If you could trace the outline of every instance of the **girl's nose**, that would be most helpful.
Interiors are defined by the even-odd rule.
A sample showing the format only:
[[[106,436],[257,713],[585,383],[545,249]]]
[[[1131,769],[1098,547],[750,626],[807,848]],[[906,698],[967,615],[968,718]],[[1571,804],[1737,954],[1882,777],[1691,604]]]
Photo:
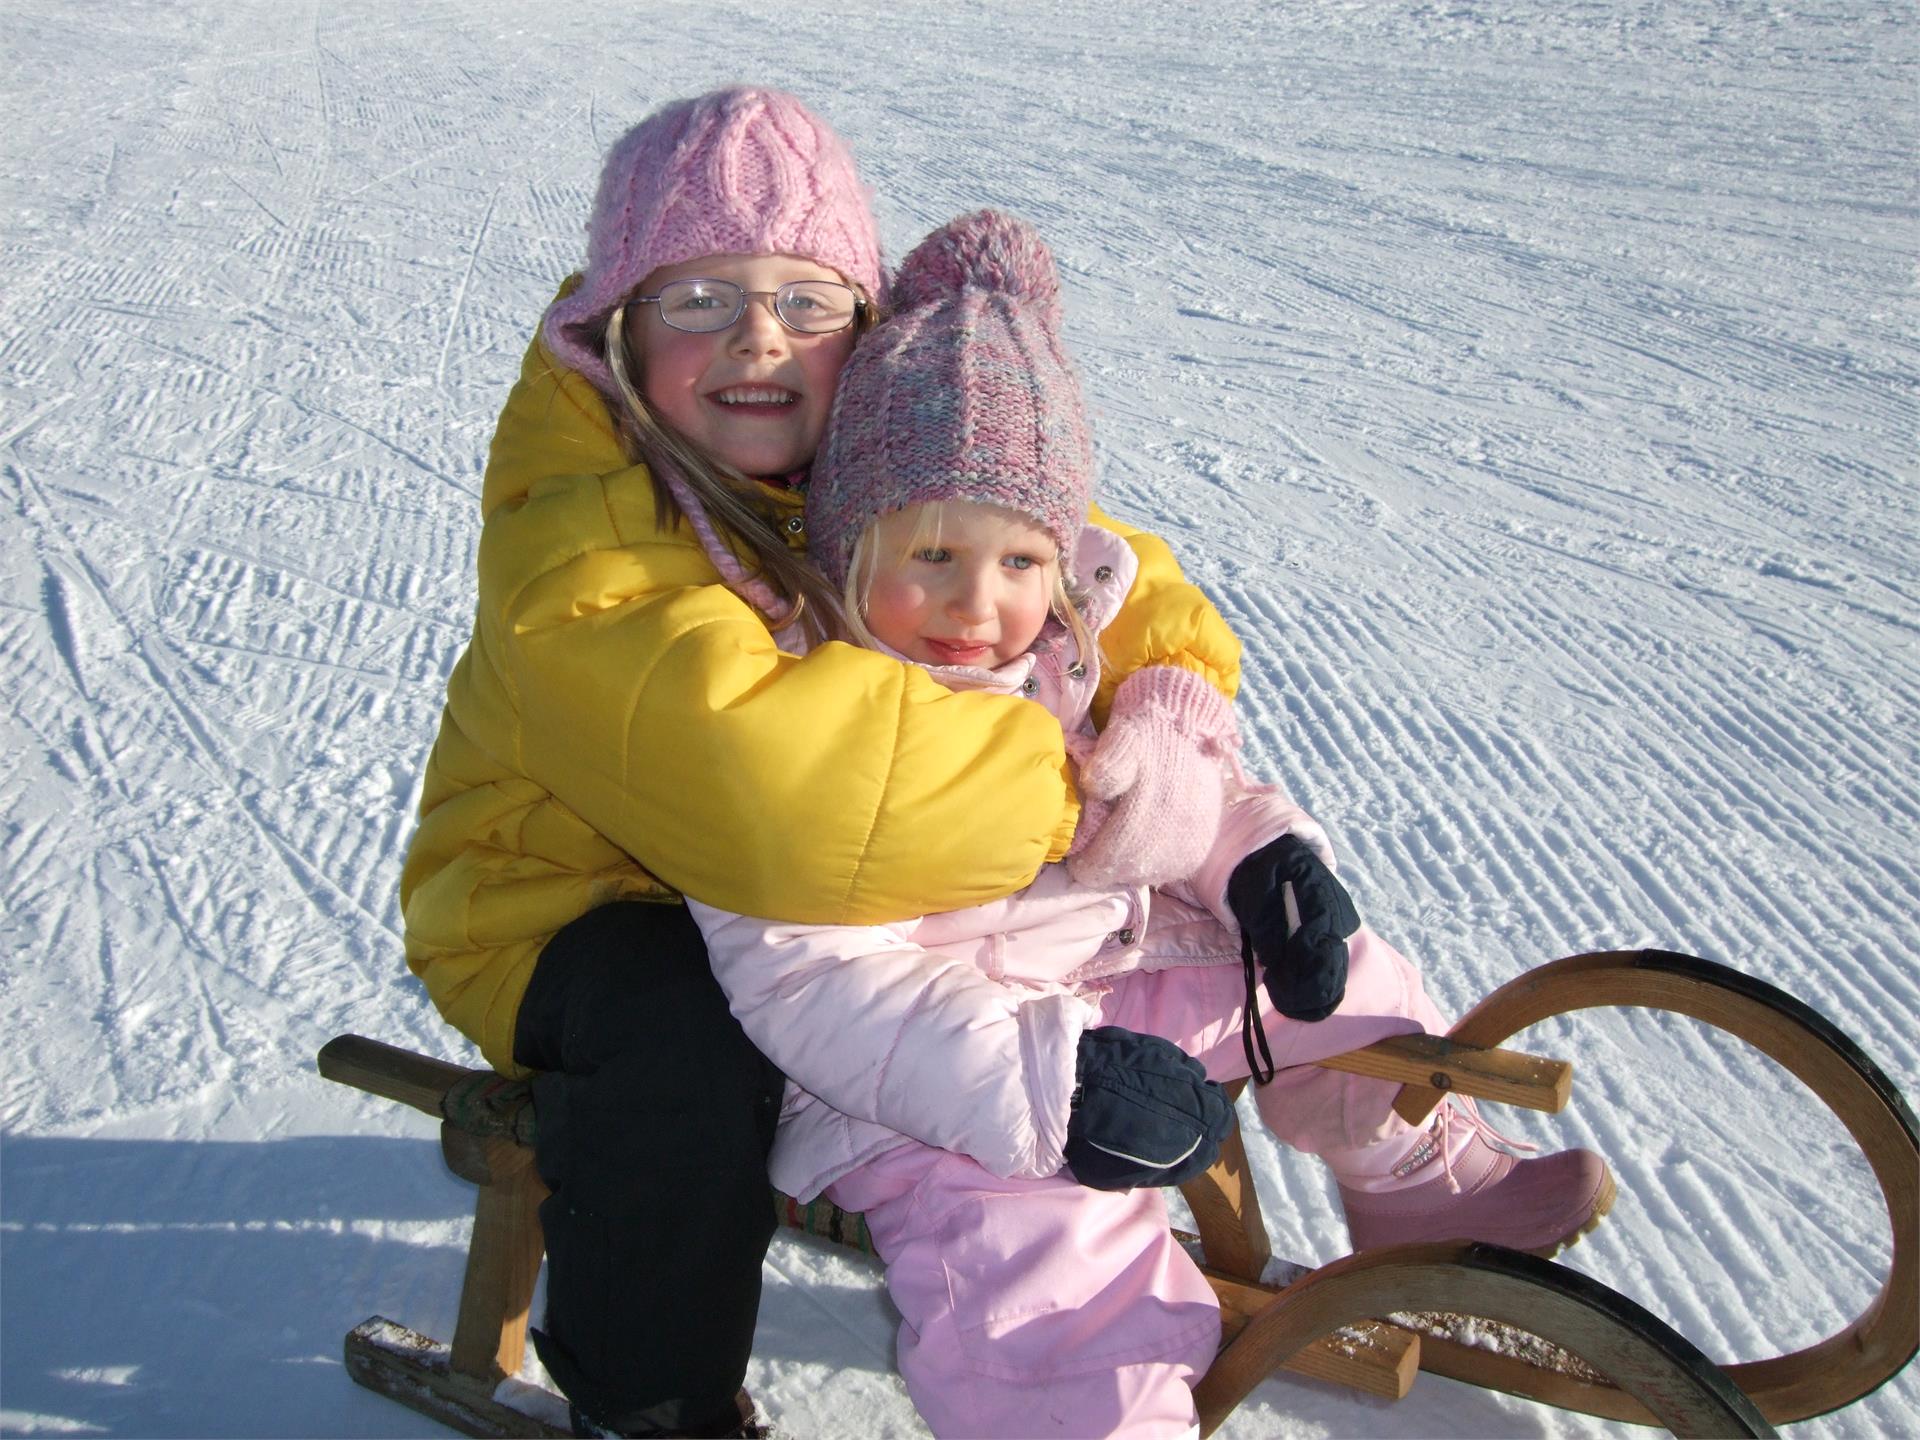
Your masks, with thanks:
[[[743,313],[735,323],[729,338],[729,350],[736,354],[747,355],[778,353],[785,349],[785,328],[774,309],[774,296],[768,294],[747,296]]]
[[[988,576],[967,572],[957,576],[949,598],[949,610],[953,617],[967,623],[981,623],[990,618],[994,610]]]

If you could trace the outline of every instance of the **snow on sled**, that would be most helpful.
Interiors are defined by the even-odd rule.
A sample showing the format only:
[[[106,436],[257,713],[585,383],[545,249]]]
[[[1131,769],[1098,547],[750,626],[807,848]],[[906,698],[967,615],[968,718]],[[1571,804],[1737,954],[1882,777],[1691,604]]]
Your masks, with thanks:
[[[1485,997],[1445,1036],[1402,1036],[1319,1063],[1403,1083],[1395,1109],[1417,1124],[1450,1092],[1552,1112],[1568,1103],[1571,1066],[1500,1047],[1511,1036],[1547,1017],[1595,1007],[1639,1007],[1689,1016],[1745,1042],[1795,1075],[1849,1132],[1879,1183],[1893,1235],[1892,1261],[1875,1298],[1838,1333],[1797,1352],[1722,1367],[1636,1302],[1565,1266],[1495,1246],[1467,1242],[1379,1247],[1311,1270],[1274,1261],[1237,1130],[1210,1171],[1183,1189],[1200,1231],[1192,1240],[1222,1306],[1223,1345],[1195,1393],[1203,1434],[1211,1433],[1265,1377],[1281,1369],[1398,1400],[1421,1369],[1555,1406],[1687,1435],[1771,1435],[1773,1426],[1832,1412],[1868,1394],[1909,1364],[1920,1344],[1920,1145],[1912,1110],[1886,1075],[1822,1015],[1775,987],[1714,962],[1657,950],[1580,954],[1534,968]],[[534,1116],[527,1085],[353,1036],[337,1037],[320,1050],[321,1075],[437,1116],[448,1167],[480,1188],[454,1338],[444,1344],[377,1315],[347,1333],[344,1353],[351,1378],[471,1436],[567,1436],[565,1402],[517,1379],[543,1249],[536,1209],[546,1192],[531,1163]],[[771,1199],[784,1223],[870,1251],[863,1221],[822,1201],[803,1206],[777,1193]]]

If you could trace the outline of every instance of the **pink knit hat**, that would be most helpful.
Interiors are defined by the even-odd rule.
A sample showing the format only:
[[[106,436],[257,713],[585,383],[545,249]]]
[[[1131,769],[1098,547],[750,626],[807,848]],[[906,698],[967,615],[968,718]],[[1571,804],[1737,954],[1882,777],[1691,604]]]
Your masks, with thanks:
[[[734,87],[668,105],[633,127],[612,146],[604,163],[588,233],[588,251],[581,286],[549,308],[542,330],[557,358],[611,394],[613,385],[602,356],[579,332],[602,318],[653,270],[709,254],[794,254],[830,267],[880,301],[885,287],[876,228],[850,154],[832,131],[793,96],[770,89]]]
[[[1031,225],[1002,212],[982,211],[953,220],[927,237],[904,261],[894,282],[895,314],[863,338],[843,370],[826,431],[811,472],[805,511],[810,557],[834,584],[844,586],[857,540],[870,522],[913,505],[942,499],[992,503],[1029,517],[1052,536],[1069,565],[1090,505],[1095,465],[1078,380],[1061,342],[1059,279],[1052,255]]]

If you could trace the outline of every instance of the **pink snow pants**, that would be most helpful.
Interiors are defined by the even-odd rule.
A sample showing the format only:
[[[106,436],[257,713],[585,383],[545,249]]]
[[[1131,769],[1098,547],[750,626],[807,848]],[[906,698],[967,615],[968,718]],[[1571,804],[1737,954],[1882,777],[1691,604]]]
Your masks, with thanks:
[[[1160,1440],[1192,1434],[1197,1420],[1190,1389],[1213,1359],[1221,1332],[1212,1289],[1170,1233],[1163,1190],[1097,1192],[1061,1175],[1039,1181],[1001,1179],[965,1156],[914,1143],[892,1150],[841,1178],[825,1192],[841,1208],[864,1212],[901,1318],[896,1362],[920,1415],[941,1440],[1011,1440],[1015,1437],[1117,1437]],[[1410,963],[1365,927],[1351,939],[1347,995],[1334,1015],[1314,1024],[1293,1023],[1271,1012],[1261,994],[1262,1018],[1279,1074],[1256,1094],[1257,1109],[1278,1139],[1334,1165],[1408,1129],[1390,1109],[1397,1085],[1313,1067],[1310,1062],[1396,1034],[1447,1029]],[[1130,974],[1098,996],[1099,1021],[1169,1038],[1202,1062],[1212,1080],[1229,1081],[1247,1076],[1239,1019],[1245,985],[1238,965],[1205,965]]]

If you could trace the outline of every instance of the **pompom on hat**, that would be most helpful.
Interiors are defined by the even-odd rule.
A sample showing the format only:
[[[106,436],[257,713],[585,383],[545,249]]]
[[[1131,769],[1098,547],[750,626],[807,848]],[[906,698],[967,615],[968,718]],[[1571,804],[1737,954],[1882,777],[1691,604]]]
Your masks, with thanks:
[[[769,88],[731,87],[667,105],[629,130],[609,149],[589,224],[587,256],[580,287],[548,308],[542,332],[557,358],[611,394],[613,383],[602,356],[583,335],[656,269],[711,254],[793,254],[834,269],[877,301],[884,299],[885,280],[875,223],[849,151],[828,126],[791,95]]]
[[[842,372],[831,416],[811,473],[805,510],[810,556],[835,586],[845,585],[856,543],[869,524],[886,515],[926,502],[956,500],[997,505],[1030,518],[1053,537],[1067,566],[1090,507],[1095,466],[1079,383],[1059,337],[1062,311],[1058,273],[1051,253],[1031,225],[1005,213],[987,210],[959,217],[932,233],[903,262],[892,287],[896,313],[861,340]]]

